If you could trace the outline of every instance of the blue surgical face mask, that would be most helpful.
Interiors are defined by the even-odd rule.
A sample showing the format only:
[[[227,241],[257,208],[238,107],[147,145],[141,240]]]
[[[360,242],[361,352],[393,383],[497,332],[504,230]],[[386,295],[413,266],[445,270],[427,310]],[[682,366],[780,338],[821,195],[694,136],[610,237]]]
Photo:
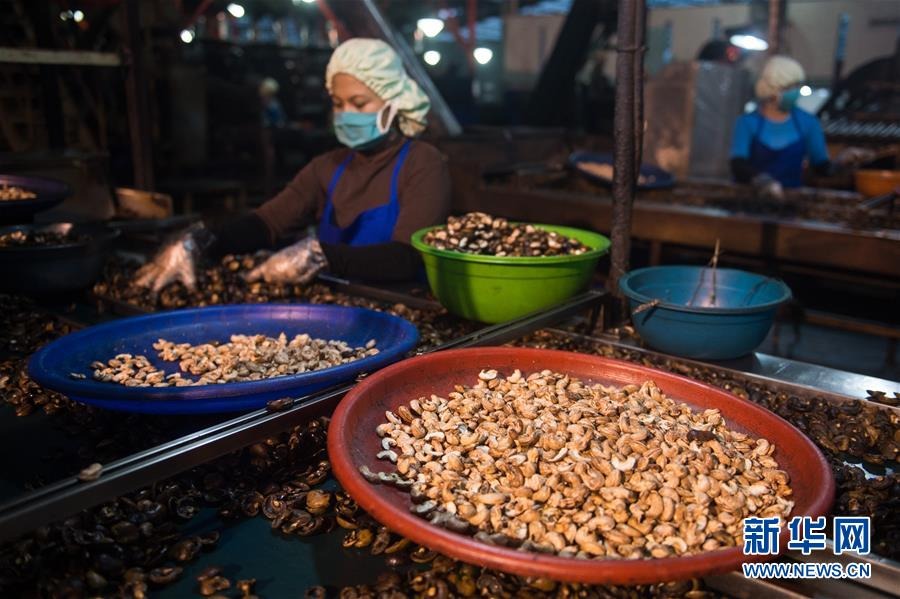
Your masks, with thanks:
[[[800,97],[800,87],[795,87],[782,92],[779,102],[779,107],[785,111],[791,111],[795,106]]]
[[[353,149],[362,148],[375,144],[388,134],[395,112],[391,104],[387,104],[377,112],[351,112],[347,111],[337,112],[334,116],[334,125],[335,133],[340,143]]]

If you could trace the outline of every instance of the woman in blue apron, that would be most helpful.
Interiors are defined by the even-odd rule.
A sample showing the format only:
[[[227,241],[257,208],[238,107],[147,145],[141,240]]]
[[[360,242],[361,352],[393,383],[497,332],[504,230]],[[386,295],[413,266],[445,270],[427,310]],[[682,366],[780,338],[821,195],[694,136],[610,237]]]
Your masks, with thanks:
[[[415,138],[423,131],[430,101],[406,73],[397,54],[381,40],[355,38],[337,47],[326,68],[326,86],[333,102],[335,135],[344,147],[316,157],[296,175],[283,191],[254,211],[217,227],[201,223],[183,232],[138,273],[136,283],[156,290],[176,280],[190,288],[196,285],[195,271],[198,260],[228,253],[246,253],[262,248],[282,248],[248,274],[248,280],[272,283],[306,283],[324,269],[339,277],[379,281],[415,279],[421,268],[420,258],[410,244],[410,235],[418,229],[443,222],[449,211],[449,173],[444,156],[432,146]],[[297,240],[312,221],[317,223],[317,233]]]
[[[742,183],[750,183],[764,196],[781,198],[784,188],[800,187],[803,183],[804,162],[808,160],[811,167],[818,173],[827,174],[831,169],[823,131],[816,117],[796,107],[805,77],[804,69],[795,60],[782,56],[775,56],[768,60],[756,84],[755,90],[760,103],[756,111],[739,117],[734,128],[731,155],[731,166],[735,180]]]

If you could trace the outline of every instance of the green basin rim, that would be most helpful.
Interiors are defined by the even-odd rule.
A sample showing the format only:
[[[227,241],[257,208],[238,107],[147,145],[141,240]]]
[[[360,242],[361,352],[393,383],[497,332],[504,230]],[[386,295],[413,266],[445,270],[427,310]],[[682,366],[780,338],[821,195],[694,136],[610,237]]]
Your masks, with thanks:
[[[610,240],[601,234],[586,230],[576,228],[538,223],[518,223],[513,222],[509,224],[527,224],[577,240],[592,249],[580,255],[511,257],[507,256],[501,257],[466,253],[449,250],[443,250],[435,248],[424,242],[423,238],[426,233],[443,227],[444,225],[423,228],[413,234],[411,240],[413,247],[422,253],[444,259],[448,259],[463,262],[498,265],[547,265],[595,260],[607,253],[610,246]]]

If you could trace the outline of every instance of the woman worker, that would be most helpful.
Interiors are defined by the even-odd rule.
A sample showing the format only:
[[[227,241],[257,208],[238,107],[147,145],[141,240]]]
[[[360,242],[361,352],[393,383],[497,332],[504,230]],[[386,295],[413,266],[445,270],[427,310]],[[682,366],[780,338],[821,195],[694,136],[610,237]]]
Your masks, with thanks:
[[[731,168],[735,180],[742,183],[750,183],[764,196],[779,198],[783,196],[783,189],[802,186],[803,165],[806,159],[817,174],[828,175],[831,168],[823,131],[816,117],[795,107],[805,76],[803,68],[796,60],[783,56],[774,56],[767,61],[755,86],[755,92],[760,102],[758,110],[738,118],[734,129],[731,153]]]
[[[430,100],[407,74],[394,50],[381,40],[356,38],[343,43],[334,52],[326,68],[326,86],[333,102],[334,127],[337,138],[345,147],[316,157],[296,175],[283,191],[254,211],[215,229],[200,222],[183,232],[138,272],[135,283],[156,291],[175,280],[192,289],[196,284],[195,269],[200,258],[233,253],[244,253],[285,244],[296,239],[314,217],[318,223],[318,236],[305,238],[273,254],[246,276],[251,281],[307,283],[324,268],[336,276],[381,281],[413,279],[420,269],[420,257],[408,243],[414,230],[443,222],[449,211],[450,185],[445,157],[434,147],[414,138],[424,130]]]

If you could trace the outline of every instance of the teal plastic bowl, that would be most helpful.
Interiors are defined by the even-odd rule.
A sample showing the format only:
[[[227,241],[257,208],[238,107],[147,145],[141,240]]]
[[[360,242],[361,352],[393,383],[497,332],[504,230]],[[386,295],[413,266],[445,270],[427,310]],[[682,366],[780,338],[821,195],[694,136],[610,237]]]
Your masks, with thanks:
[[[449,312],[466,319],[489,323],[502,323],[544,309],[562,302],[583,290],[588,286],[599,260],[609,250],[610,240],[604,236],[593,232],[569,227],[541,224],[533,225],[577,240],[592,249],[582,255],[538,257],[500,257],[470,254],[437,249],[423,242],[424,235],[439,226],[418,230],[412,237],[412,245],[421,253],[432,293]]]
[[[778,306],[791,298],[791,291],[782,281],[740,270],[719,268],[716,272],[715,301],[713,303],[712,270],[706,267],[692,266],[658,266],[631,271],[620,279],[619,288],[628,299],[631,311],[646,303],[659,299],[659,304],[631,317],[637,332],[649,346],[669,354],[691,358],[720,360],[740,357],[753,351],[766,337],[774,321]]]

